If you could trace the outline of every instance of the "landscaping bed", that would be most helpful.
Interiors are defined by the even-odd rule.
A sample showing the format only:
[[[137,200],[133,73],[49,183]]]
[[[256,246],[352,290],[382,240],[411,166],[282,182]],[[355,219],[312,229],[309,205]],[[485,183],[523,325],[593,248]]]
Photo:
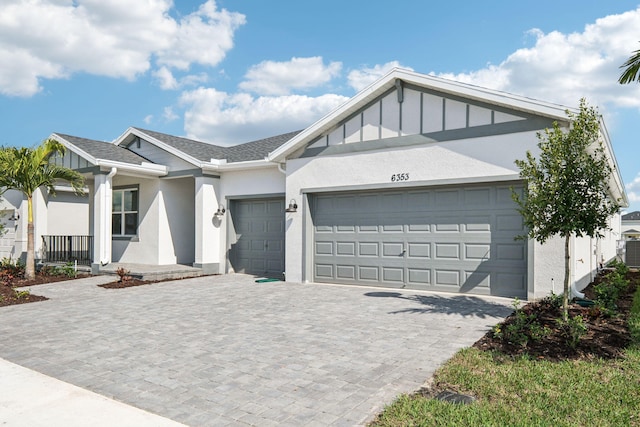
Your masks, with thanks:
[[[577,340],[571,340],[565,323],[557,323],[563,316],[556,297],[552,296],[517,308],[513,314],[469,348],[463,349],[441,367],[423,388],[412,394],[402,395],[377,416],[370,426],[420,426],[499,425],[520,426],[543,425],[566,426],[584,425],[613,426],[640,426],[640,290],[640,272],[625,272],[628,287],[607,286],[617,281],[600,277],[585,289],[585,298],[598,302],[590,307],[572,304],[569,310],[569,319],[585,327]],[[463,395],[470,404],[450,403],[439,399],[443,395]],[[505,333],[511,324],[510,334]]]

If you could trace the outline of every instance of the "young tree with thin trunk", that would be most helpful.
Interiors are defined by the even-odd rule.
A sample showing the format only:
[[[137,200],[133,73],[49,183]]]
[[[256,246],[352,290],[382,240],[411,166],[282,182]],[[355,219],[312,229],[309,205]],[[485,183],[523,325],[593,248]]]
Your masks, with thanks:
[[[35,278],[35,264],[33,210],[33,197],[36,190],[41,187],[47,188],[50,194],[55,195],[54,186],[59,181],[68,181],[77,194],[83,194],[84,177],[77,172],[69,168],[58,166],[49,162],[51,156],[57,154],[64,155],[65,147],[57,141],[52,139],[47,139],[40,145],[34,148],[0,147],[0,188],[17,190],[23,193],[27,200],[28,213],[27,224],[27,254],[25,270],[25,278],[30,279]]]
[[[520,169],[520,176],[525,182],[523,195],[513,191],[512,196],[518,206],[528,232],[523,238],[532,238],[542,243],[555,235],[564,238],[565,266],[563,309],[563,320],[568,320],[568,305],[570,278],[570,249],[569,245],[571,236],[581,237],[585,236],[601,237],[603,230],[608,229],[608,219],[619,210],[618,201],[612,199],[608,183],[613,170],[606,153],[600,134],[599,115],[594,108],[587,105],[585,99],[581,99],[579,113],[566,112],[570,122],[570,129],[562,129],[556,121],[552,128],[538,134],[539,159],[528,151],[525,160],[516,160],[516,164]]]

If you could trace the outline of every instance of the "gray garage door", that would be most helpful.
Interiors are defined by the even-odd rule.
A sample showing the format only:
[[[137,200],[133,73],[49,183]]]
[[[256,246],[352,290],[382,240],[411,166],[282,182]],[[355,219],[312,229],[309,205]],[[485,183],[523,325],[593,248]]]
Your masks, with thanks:
[[[285,216],[284,198],[271,198],[267,199],[252,199],[231,201],[230,211],[236,242],[230,246],[230,262],[235,272],[253,274],[261,276],[282,278],[284,270],[284,224]]]
[[[311,198],[314,242],[314,280],[320,282],[370,285],[510,296],[526,297],[526,244],[522,241],[515,241],[514,236],[524,233],[522,221],[511,198],[510,186],[480,186],[450,187],[395,191],[318,194]]]

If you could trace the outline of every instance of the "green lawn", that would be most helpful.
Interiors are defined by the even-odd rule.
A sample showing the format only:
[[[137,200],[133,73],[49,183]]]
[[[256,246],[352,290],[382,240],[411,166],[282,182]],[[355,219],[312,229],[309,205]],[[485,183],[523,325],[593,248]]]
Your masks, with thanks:
[[[629,323],[635,343],[625,352],[625,357],[617,360],[571,361],[557,363],[521,358],[514,359],[470,348],[461,351],[435,373],[434,383],[459,392],[474,395],[478,400],[470,405],[451,404],[418,396],[401,396],[382,413],[372,426],[614,426],[640,426],[640,288],[635,295],[633,313]]]

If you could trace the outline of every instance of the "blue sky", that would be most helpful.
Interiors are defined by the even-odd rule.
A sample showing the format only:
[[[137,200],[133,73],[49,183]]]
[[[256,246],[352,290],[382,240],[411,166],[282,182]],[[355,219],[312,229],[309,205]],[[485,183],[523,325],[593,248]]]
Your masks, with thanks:
[[[55,131],[110,142],[132,125],[223,145],[239,143],[304,128],[394,66],[398,66],[573,107],[582,96],[598,107],[605,119],[631,203],[629,210],[640,210],[640,165],[637,139],[640,134],[640,84],[618,85],[619,67],[640,45],[640,2],[623,0],[489,1],[428,2],[420,0],[375,1],[225,0],[150,0],[146,1],[114,0],[3,0],[0,22],[0,145],[34,146]]]

